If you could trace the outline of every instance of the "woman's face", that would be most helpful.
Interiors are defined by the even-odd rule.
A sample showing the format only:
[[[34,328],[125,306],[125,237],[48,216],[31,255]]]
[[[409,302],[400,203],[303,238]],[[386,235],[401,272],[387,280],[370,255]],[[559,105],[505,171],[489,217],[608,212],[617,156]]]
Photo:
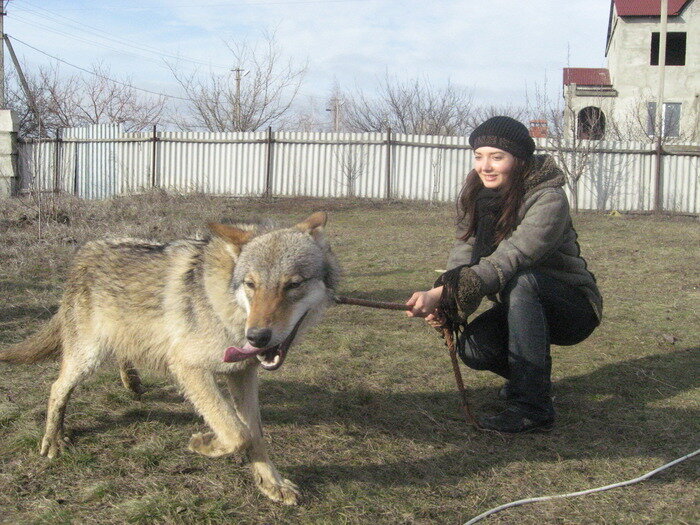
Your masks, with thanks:
[[[485,188],[495,189],[500,188],[507,180],[515,166],[516,160],[512,154],[503,150],[497,148],[484,146],[476,149],[474,153],[474,168],[477,172]]]

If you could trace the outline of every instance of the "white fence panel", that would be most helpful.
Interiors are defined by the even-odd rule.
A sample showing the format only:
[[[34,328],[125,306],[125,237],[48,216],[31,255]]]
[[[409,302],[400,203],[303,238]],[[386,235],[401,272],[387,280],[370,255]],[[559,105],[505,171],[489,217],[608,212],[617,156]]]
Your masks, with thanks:
[[[19,172],[27,176],[20,176],[19,186],[19,190],[23,192],[31,191],[46,192],[55,190],[57,164],[56,163],[56,151],[57,147],[55,142],[30,142],[22,145],[19,149],[18,162]]]
[[[399,199],[441,201],[454,201],[472,164],[470,150],[467,137],[418,135],[395,135],[395,140],[393,164],[393,197]]]
[[[267,134],[263,132],[234,132],[222,133],[184,132],[160,132],[158,136],[156,186],[169,190],[188,192],[194,191],[218,194],[247,195],[258,195],[263,192],[265,179],[265,165],[267,153]]]
[[[384,168],[386,161],[386,148],[383,143],[384,135],[380,133],[315,133],[281,132],[274,134],[274,159],[272,169],[272,193],[276,195],[291,196],[381,198],[385,191]]]
[[[116,143],[118,170],[121,176],[118,193],[125,194],[142,192],[152,187],[152,168],[153,164],[152,159],[154,151],[153,144],[153,134],[146,132],[132,132],[123,135],[123,141]]]
[[[289,196],[385,198],[450,202],[455,200],[472,163],[467,137],[364,133],[248,132],[237,133],[161,132],[123,133],[119,125],[96,125],[83,128],[65,129],[60,140],[26,141],[19,144],[20,189],[24,191],[65,191],[82,197],[97,199],[147,190],[153,187],[182,192],[194,191],[241,196],[277,195]],[[566,173],[580,173],[577,185],[579,210],[651,211],[654,207],[656,157],[651,144],[638,142],[601,142],[555,143],[549,139],[537,139],[537,152],[551,154]],[[665,210],[700,214],[699,157],[695,154],[664,154],[660,201]],[[571,187],[565,189],[572,200]]]
[[[75,128],[68,128],[63,130],[62,139],[66,142],[72,142],[74,150],[74,168],[72,186],[77,196],[90,199],[101,199],[111,197],[121,192],[122,185],[119,158],[120,147],[117,141],[122,135],[121,125],[116,124],[99,124],[90,126]]]
[[[664,210],[678,212],[700,213],[700,156],[676,155],[666,155],[663,159],[662,205]]]

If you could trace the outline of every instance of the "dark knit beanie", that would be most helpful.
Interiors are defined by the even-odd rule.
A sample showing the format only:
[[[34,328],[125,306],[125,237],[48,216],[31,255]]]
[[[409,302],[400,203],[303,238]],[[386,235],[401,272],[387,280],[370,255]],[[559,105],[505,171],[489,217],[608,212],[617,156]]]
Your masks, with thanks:
[[[480,147],[494,147],[508,152],[522,159],[527,159],[534,153],[535,147],[535,143],[524,124],[510,117],[504,116],[495,116],[485,121],[474,129],[469,138],[470,145],[475,150]]]

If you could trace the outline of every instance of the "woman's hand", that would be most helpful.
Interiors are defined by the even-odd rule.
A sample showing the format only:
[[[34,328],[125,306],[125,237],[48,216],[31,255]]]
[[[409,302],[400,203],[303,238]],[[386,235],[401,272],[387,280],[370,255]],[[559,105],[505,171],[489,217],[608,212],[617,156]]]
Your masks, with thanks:
[[[439,330],[445,326],[446,320],[444,316],[441,311],[436,311],[425,318],[426,322],[431,326],[439,331]]]
[[[435,319],[434,315],[442,294],[443,287],[441,286],[427,291],[419,292],[415,292],[406,303],[407,306],[412,306],[411,310],[406,312],[409,317],[427,317],[431,316],[431,320]]]

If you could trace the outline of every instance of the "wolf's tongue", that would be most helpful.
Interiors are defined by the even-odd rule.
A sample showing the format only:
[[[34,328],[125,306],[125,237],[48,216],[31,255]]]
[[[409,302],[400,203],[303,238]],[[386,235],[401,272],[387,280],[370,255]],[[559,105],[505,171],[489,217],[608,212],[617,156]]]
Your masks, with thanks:
[[[263,349],[252,346],[250,343],[246,343],[243,347],[238,347],[232,346],[227,348],[224,355],[224,362],[237,362],[257,355],[265,351],[267,349]]]

